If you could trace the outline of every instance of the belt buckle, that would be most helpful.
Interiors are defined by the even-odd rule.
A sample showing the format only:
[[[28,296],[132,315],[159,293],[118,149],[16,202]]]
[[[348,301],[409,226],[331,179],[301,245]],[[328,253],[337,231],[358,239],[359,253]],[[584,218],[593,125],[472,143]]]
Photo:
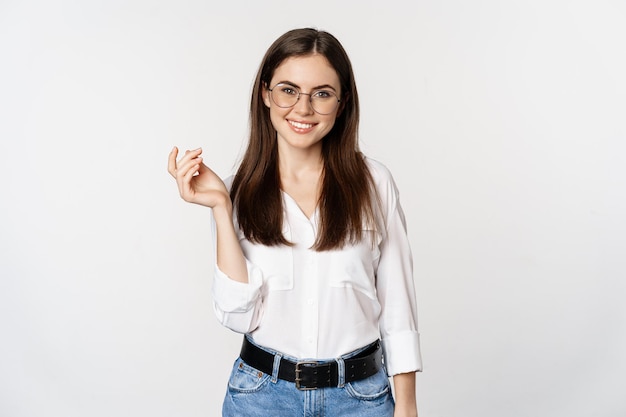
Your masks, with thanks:
[[[311,390],[315,390],[318,388],[316,387],[310,387],[302,386],[301,383],[302,379],[301,376],[302,368],[300,368],[304,365],[316,365],[319,363],[316,361],[300,361],[302,362],[297,362],[295,366],[295,385],[297,389],[303,391]]]

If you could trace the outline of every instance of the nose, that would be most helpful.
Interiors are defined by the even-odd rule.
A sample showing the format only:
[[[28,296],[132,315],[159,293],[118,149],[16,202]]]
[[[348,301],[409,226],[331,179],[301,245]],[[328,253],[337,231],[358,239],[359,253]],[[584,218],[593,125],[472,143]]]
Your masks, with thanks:
[[[300,93],[299,97],[293,109],[299,114],[309,114],[313,113],[312,105],[311,100],[311,95],[304,93]]]

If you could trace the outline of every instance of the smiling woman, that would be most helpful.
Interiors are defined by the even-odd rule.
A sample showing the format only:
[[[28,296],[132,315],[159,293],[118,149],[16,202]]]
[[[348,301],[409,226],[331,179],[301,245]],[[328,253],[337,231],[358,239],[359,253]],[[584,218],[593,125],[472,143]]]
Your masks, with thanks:
[[[202,162],[201,149],[186,152],[179,161],[176,147],[169,156],[169,169],[184,200],[212,208],[217,249],[214,288],[214,309],[222,325],[245,335],[241,353],[233,368],[223,407],[223,416],[264,415],[296,416],[311,413],[329,416],[416,416],[415,372],[422,370],[410,249],[403,215],[394,181],[385,166],[364,156],[359,150],[357,136],[359,117],[358,95],[350,62],[341,44],[330,33],[309,29],[295,29],[281,36],[267,51],[256,77],[251,104],[251,128],[248,148],[235,176],[224,182]],[[387,376],[394,376],[395,400],[391,393]]]
[[[269,84],[275,86],[271,90],[264,85],[263,92],[263,100],[270,112],[270,119],[277,132],[279,155],[285,155],[284,152],[295,153],[297,158],[308,156],[299,154],[303,152],[307,154],[321,154],[322,139],[329,133],[335,123],[339,101],[333,91],[341,92],[340,83],[336,72],[325,57],[319,54],[313,54],[306,56],[286,59],[276,70]],[[302,99],[302,88],[307,92],[308,100]],[[317,111],[314,107],[320,108],[324,111]],[[283,159],[291,159],[292,157],[283,157]],[[326,85],[326,90],[321,89]],[[323,161],[319,160],[320,166]]]

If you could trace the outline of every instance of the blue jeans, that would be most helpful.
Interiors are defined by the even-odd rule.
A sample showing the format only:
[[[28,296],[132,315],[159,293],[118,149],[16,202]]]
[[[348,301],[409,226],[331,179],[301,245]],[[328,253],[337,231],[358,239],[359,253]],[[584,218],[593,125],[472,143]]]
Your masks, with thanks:
[[[298,390],[293,382],[277,379],[278,369],[276,360],[272,375],[263,373],[251,367],[239,358],[234,363],[222,409],[223,417],[362,417],[393,417],[394,403],[385,369],[381,369],[377,374],[359,381],[343,384],[343,377],[340,376],[340,386],[304,391]],[[346,359],[359,354],[360,350],[340,357]],[[295,362],[297,358],[281,355]],[[263,348],[276,355],[278,352]]]

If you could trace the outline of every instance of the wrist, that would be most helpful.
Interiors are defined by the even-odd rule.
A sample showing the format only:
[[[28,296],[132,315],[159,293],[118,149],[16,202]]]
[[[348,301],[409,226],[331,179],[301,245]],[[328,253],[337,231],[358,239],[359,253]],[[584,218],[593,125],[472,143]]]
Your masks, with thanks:
[[[232,219],[233,206],[229,196],[225,194],[222,199],[218,200],[216,204],[212,207],[214,215],[214,217],[226,217]]]
[[[417,416],[416,386],[415,383],[415,372],[410,372],[408,373],[398,374],[393,377],[396,408],[396,416]]]

